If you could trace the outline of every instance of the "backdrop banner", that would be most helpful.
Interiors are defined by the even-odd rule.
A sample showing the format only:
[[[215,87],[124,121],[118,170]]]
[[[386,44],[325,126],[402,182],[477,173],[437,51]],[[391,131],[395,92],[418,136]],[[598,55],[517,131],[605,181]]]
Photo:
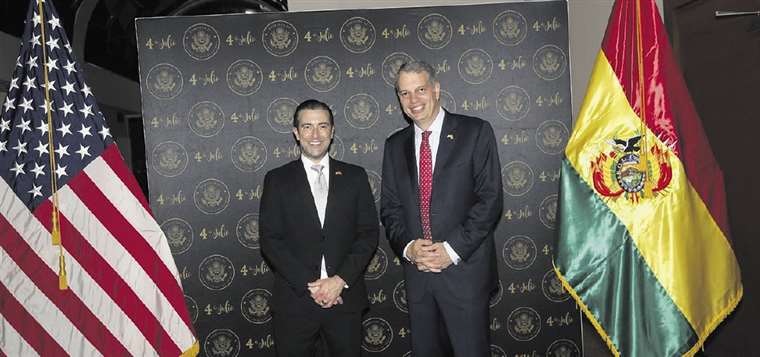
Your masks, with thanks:
[[[554,253],[558,183],[561,157],[571,126],[570,80],[568,54],[567,5],[564,0],[461,6],[152,18],[137,19],[141,83],[150,204],[167,237],[177,264],[202,351],[207,357],[275,356],[271,326],[272,274],[259,253],[258,212],[264,173],[301,155],[292,133],[292,114],[297,104],[311,97],[329,103],[335,115],[336,133],[329,155],[365,167],[379,207],[382,153],[385,137],[406,125],[393,88],[398,66],[411,59],[422,59],[434,65],[441,82],[441,104],[450,111],[484,118],[492,123],[498,140],[504,191],[504,212],[496,234],[500,287],[491,298],[492,356],[581,356],[580,312],[553,272],[551,260]],[[402,270],[382,233],[379,246],[365,273],[371,305],[363,320],[363,356],[410,356],[410,331]]]

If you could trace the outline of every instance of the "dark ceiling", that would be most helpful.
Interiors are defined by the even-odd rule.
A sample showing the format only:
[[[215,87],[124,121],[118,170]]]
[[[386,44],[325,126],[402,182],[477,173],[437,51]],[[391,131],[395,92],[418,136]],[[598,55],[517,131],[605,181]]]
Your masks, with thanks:
[[[75,17],[86,13],[82,8],[96,4],[88,23],[85,44],[85,61],[98,65],[135,81],[139,81],[138,74],[137,52],[134,20],[138,17],[195,15],[283,11],[287,11],[287,0],[72,0],[46,0],[54,3],[71,42],[73,43]],[[21,37],[27,9],[30,0],[0,0],[0,30],[17,37]]]

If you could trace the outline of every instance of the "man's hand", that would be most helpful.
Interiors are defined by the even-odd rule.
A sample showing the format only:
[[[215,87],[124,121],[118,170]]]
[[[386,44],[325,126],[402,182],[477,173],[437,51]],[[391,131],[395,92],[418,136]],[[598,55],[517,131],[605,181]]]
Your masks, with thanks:
[[[452,264],[452,260],[445,248],[442,242],[437,243],[433,243],[426,247],[422,256],[417,259],[416,262],[418,269],[431,272],[438,273],[445,269]]]
[[[340,296],[346,284],[344,280],[338,275],[331,276],[333,277],[321,279],[308,283],[307,285],[312,297],[317,304],[324,308],[329,308],[335,305],[344,303]]]
[[[443,244],[444,243],[434,243],[428,240],[416,239],[409,247],[407,251],[407,257],[417,266],[418,270],[426,272],[433,272],[438,273],[452,264],[452,260],[448,254]]]
[[[417,260],[422,257],[429,253],[430,250],[433,243],[429,240],[421,239],[416,239],[407,247],[406,255],[412,262],[416,264]]]

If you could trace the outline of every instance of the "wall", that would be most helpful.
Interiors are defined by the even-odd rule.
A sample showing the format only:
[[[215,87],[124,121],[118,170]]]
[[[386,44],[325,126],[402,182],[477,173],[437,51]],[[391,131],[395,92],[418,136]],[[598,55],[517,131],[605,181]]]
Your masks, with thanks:
[[[574,116],[578,111],[581,105],[594,60],[597,54],[614,0],[569,0],[569,29],[572,105]],[[289,11],[300,11],[338,9],[355,9],[378,8],[424,6],[438,6],[449,5],[509,2],[507,1],[448,0],[419,0],[415,1],[403,0],[355,0],[351,1],[337,0],[323,0],[319,1],[307,0],[288,0]],[[656,1],[662,12],[663,5],[662,0]]]
[[[673,42],[675,55],[680,64],[697,110],[700,115],[713,152],[723,171],[724,175],[733,248],[742,271],[744,291],[744,298],[737,308],[706,342],[705,356],[744,356],[757,355],[755,326],[760,319],[760,308],[756,302],[760,293],[756,275],[760,270],[760,262],[755,256],[760,248],[760,227],[757,223],[757,205],[760,200],[760,192],[757,185],[755,149],[751,145],[756,143],[760,125],[758,121],[760,82],[760,16],[740,16],[716,18],[714,14],[717,10],[760,11],[760,0],[675,0],[667,2],[666,17]]]

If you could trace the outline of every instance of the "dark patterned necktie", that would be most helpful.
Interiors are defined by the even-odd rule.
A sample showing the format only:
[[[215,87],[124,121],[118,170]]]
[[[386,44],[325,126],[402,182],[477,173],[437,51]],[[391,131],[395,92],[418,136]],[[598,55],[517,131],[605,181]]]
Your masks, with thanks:
[[[432,240],[432,234],[430,222],[430,201],[432,186],[432,155],[429,143],[430,131],[424,131],[422,134],[422,138],[419,155],[420,159],[419,164],[419,172],[420,200],[419,204],[420,210],[420,214],[424,239]]]

